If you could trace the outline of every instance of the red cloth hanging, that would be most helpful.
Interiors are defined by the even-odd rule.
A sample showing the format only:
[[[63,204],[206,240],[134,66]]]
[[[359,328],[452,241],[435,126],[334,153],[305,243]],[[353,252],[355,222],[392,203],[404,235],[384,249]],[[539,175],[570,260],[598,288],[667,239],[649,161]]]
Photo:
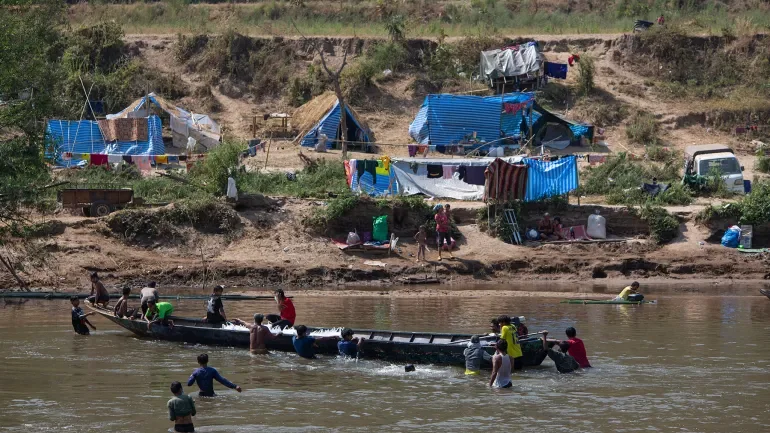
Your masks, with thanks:
[[[107,165],[108,163],[108,155],[104,154],[91,154],[90,161],[90,165],[96,166],[103,165]]]
[[[523,200],[526,194],[527,168],[526,164],[510,164],[499,158],[497,158],[488,166],[485,172],[486,182],[485,181],[484,201],[493,200]]]

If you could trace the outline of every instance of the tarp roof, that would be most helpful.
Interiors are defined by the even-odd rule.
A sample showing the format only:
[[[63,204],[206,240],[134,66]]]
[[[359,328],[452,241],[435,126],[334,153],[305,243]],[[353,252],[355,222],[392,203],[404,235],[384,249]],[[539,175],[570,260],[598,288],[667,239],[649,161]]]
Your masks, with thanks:
[[[325,134],[329,140],[327,147],[331,148],[334,140],[338,139],[337,134],[340,122],[340,109],[338,100],[334,92],[325,92],[297,109],[292,117],[292,127],[300,131],[302,138],[300,145],[311,147],[315,146],[318,134]],[[350,105],[346,105],[347,116],[346,121],[352,121],[361,134],[357,137],[348,137],[349,141],[375,142],[375,138],[373,133],[366,122],[362,119]],[[349,130],[351,125],[347,124]]]

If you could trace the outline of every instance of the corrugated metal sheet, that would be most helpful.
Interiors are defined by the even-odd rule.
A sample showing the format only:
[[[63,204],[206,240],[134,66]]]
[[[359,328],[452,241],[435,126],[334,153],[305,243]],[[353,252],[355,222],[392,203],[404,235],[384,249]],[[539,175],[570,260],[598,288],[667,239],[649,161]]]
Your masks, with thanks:
[[[482,97],[476,96],[443,94],[427,96],[420,110],[409,128],[410,136],[419,144],[446,145],[454,144],[475,133],[477,139],[485,141],[493,141],[502,138],[501,131],[507,136],[515,136],[521,133],[515,122],[515,115],[504,117],[510,117],[503,126],[502,121],[503,103],[517,103],[534,101],[534,95],[530,93],[511,93],[499,96]]]
[[[576,189],[579,183],[578,175],[577,158],[574,156],[569,156],[556,161],[544,162],[539,160],[529,159],[524,159],[528,167],[527,189],[524,201],[534,201],[556,195],[561,195]]]
[[[328,137],[327,146],[328,149],[333,148],[334,140],[338,139],[337,134],[340,121],[340,113],[339,102],[335,102],[333,108],[305,135],[301,141],[301,146],[310,147],[314,147],[317,141],[317,135],[324,134]],[[348,115],[346,121],[353,121],[358,128],[364,134],[363,137],[349,137],[347,141],[359,141],[370,142],[371,140],[366,131],[352,113],[346,108]]]
[[[70,161],[64,161],[61,157],[62,152],[133,155],[161,155],[165,153],[165,147],[163,142],[161,121],[158,116],[153,115],[148,118],[148,141],[144,142],[133,141],[127,142],[122,141],[110,142],[105,141],[96,121],[83,121],[49,120],[46,129],[48,143],[54,152],[54,158],[56,163],[63,166],[77,165],[83,160],[74,158]]]

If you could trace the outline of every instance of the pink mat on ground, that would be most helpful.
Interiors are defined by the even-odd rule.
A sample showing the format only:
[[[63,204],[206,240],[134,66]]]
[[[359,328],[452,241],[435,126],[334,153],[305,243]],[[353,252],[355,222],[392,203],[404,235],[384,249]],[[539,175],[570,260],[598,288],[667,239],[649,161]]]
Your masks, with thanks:
[[[579,226],[566,227],[562,229],[562,235],[564,239],[568,241],[573,240],[592,240],[586,233],[586,228],[583,224]]]

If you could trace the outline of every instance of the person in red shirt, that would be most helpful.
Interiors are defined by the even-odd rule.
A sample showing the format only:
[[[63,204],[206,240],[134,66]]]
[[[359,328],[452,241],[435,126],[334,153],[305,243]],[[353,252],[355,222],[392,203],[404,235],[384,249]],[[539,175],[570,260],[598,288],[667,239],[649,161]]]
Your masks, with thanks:
[[[279,310],[279,314],[271,314],[266,316],[267,320],[274,326],[278,326],[282,329],[287,327],[291,327],[294,325],[296,318],[296,312],[292,300],[286,297],[282,289],[276,289],[274,292],[276,302]]]
[[[436,228],[438,240],[438,260],[442,261],[442,247],[444,244],[451,245],[450,229],[450,225],[446,210],[443,206],[439,206],[438,211],[434,218],[436,222]],[[449,250],[450,258],[454,258],[453,253]]]
[[[576,330],[573,326],[566,329],[566,334],[569,340],[565,340],[570,344],[568,351],[569,356],[570,355],[577,361],[581,368],[590,368],[591,366],[588,360],[586,350],[584,344],[582,340],[576,337]]]

